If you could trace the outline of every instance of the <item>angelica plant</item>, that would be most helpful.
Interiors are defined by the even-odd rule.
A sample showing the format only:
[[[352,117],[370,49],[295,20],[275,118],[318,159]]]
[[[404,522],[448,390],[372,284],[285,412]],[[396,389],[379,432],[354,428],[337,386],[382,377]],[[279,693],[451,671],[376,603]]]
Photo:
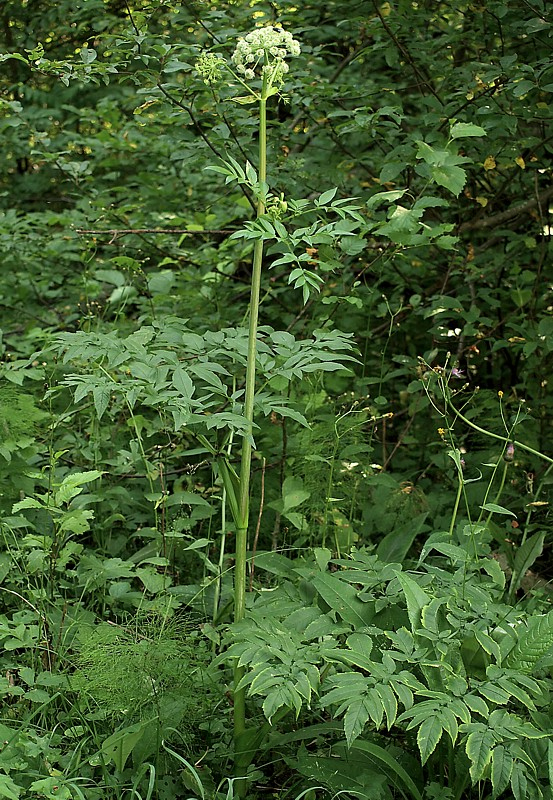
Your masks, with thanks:
[[[221,56],[205,53],[198,61],[197,70],[207,84],[215,84],[221,79],[225,69],[247,91],[246,99],[257,102],[259,117],[258,173],[248,164],[243,175],[249,179],[256,194],[256,221],[265,214],[267,203],[267,100],[279,91],[289,70],[286,58],[300,55],[300,43],[288,32],[273,26],[265,26],[239,38],[229,64]],[[243,416],[247,420],[242,442],[240,473],[236,475],[229,464],[221,460],[220,467],[236,528],[234,587],[234,617],[237,622],[243,619],[245,611],[247,555],[247,536],[249,524],[249,503],[253,438],[253,421],[256,375],[256,355],[264,240],[260,237],[256,239],[254,247],[250,295],[247,362]],[[242,683],[245,669],[236,662],[234,677],[234,722],[235,768],[238,794],[243,797],[246,789],[245,774],[250,758],[246,743],[245,689]],[[233,179],[236,174],[237,164],[220,166],[212,168]]]

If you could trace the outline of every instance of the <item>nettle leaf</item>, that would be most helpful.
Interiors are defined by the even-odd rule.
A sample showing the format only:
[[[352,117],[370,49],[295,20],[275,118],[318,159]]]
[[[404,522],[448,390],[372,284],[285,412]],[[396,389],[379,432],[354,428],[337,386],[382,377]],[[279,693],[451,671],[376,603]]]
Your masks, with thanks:
[[[83,491],[84,485],[101,478],[103,473],[97,470],[90,470],[92,471],[73,473],[65,477],[61,484],[54,493],[54,503],[59,507],[78,495]]]

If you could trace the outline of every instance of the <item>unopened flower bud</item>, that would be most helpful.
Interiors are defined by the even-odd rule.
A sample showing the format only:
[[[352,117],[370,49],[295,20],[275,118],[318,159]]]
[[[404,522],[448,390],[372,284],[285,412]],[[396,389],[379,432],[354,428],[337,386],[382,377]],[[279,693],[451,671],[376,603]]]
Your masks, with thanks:
[[[503,456],[504,461],[507,462],[511,462],[514,460],[514,456],[515,448],[513,443],[509,442]]]

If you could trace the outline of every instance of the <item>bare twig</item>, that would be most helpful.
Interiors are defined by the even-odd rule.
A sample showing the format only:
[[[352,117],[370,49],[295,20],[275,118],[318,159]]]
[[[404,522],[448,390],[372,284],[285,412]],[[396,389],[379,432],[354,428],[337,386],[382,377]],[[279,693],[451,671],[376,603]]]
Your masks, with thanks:
[[[443,107],[444,103],[430,82],[430,78],[424,75],[421,69],[417,64],[406,45],[399,40],[387,22],[376,0],[373,0],[373,6],[378,17],[383,27],[390,38],[412,68],[419,83],[419,90],[423,93],[422,87],[425,86]]]
[[[462,224],[458,229],[460,233],[471,230],[480,230],[498,226],[528,211],[537,206],[542,206],[540,205],[553,195],[553,187],[550,187],[525,202],[497,214],[482,217]]]
[[[232,234],[235,230],[227,229],[210,229],[206,230],[186,229],[177,229],[173,228],[169,229],[161,228],[143,228],[135,229],[131,228],[125,229],[86,229],[78,228],[74,231],[80,235],[103,235],[118,236],[134,234],[157,234],[180,235],[186,234],[189,235],[215,235]]]

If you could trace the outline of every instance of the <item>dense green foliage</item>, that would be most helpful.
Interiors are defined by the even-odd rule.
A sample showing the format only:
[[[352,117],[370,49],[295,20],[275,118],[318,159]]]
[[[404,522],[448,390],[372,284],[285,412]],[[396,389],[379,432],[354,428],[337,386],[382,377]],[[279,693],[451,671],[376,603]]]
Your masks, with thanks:
[[[553,275],[551,261],[553,18],[548,0],[313,2],[110,0],[5,0],[0,11],[0,629],[1,644],[0,798],[84,800],[303,797],[551,800],[553,771],[553,615],[550,595],[553,400],[548,383],[553,361]],[[302,44],[287,62],[261,81],[232,54],[240,36],[267,24],[281,26]],[[248,327],[256,302],[249,292],[256,263],[262,265],[255,355]],[[255,389],[251,423],[247,388]],[[267,131],[260,120],[267,99]]]

